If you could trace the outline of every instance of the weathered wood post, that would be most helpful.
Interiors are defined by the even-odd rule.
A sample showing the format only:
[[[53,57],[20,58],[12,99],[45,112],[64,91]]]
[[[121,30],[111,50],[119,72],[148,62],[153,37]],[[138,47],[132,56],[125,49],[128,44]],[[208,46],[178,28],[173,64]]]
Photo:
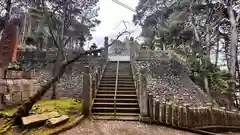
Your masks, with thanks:
[[[190,125],[190,112],[189,105],[188,104],[184,104],[185,110],[185,116],[184,114],[185,118],[185,125],[184,123],[185,127],[190,127],[191,123]]]
[[[92,98],[94,98],[96,90],[97,83],[96,85],[97,81],[97,71],[93,71],[96,73],[94,73],[92,79],[91,77],[92,81]],[[96,69],[95,68],[95,70],[96,70]]]
[[[160,104],[161,111],[161,115],[160,122],[166,124],[166,103],[165,102]]]
[[[185,126],[184,123],[185,125],[184,120],[184,110],[183,106],[179,106],[179,120],[178,124],[180,127],[184,127]]]
[[[153,109],[154,111],[153,106],[154,108],[153,101],[153,95],[154,94],[150,93],[148,95],[148,116],[149,116],[151,121],[152,121],[154,117],[153,114]]]
[[[83,113],[86,117],[90,115],[91,113],[92,98],[91,91],[91,79],[90,72],[90,68],[89,66],[85,66],[84,69],[85,73],[84,71],[83,82]]]
[[[140,70],[139,81],[140,79],[139,84],[140,82],[139,87],[139,97],[140,115],[142,118],[147,117],[148,117],[148,94],[146,86],[146,68],[144,68]]]
[[[210,117],[209,119],[209,123],[211,126],[214,122],[213,109],[212,111],[213,107],[212,103],[207,103],[207,105],[209,109],[209,113]]]
[[[178,105],[174,104],[172,106],[172,125],[174,126],[178,126],[179,117],[178,116],[179,111],[178,110]]]
[[[139,86],[140,82],[139,84],[140,80],[140,75],[141,74],[137,73],[135,75],[135,81],[136,87],[135,85],[136,89],[136,93],[139,98],[139,89],[140,87]]]
[[[5,109],[4,96],[5,88],[3,79],[4,75],[4,73],[5,73],[3,68],[0,68],[0,110],[1,110]]]
[[[105,61],[108,61],[108,37],[105,37],[104,40],[104,47],[105,47],[104,51],[104,55]]]
[[[221,111],[221,116],[222,114],[221,119],[221,123],[224,127],[226,122],[225,108],[226,107],[220,107]]]
[[[167,117],[166,122],[168,125],[172,125],[172,103],[167,102],[166,106],[167,104]]]
[[[160,122],[160,103],[159,102],[161,101],[157,98],[155,101],[155,105],[154,109],[155,107],[154,112],[154,121],[159,122]]]

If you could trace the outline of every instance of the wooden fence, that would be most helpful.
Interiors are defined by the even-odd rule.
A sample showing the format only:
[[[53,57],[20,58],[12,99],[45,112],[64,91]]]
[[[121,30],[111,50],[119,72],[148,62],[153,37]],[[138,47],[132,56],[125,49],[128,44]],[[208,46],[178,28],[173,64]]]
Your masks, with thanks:
[[[169,103],[169,102],[162,103],[157,100],[154,100],[151,94],[149,94],[148,97],[148,112],[147,117],[149,117],[148,121],[157,123],[161,123],[179,127],[194,128],[198,128],[216,126],[224,127],[225,126],[240,126],[240,116],[238,111],[227,111],[226,109],[222,108],[216,108],[212,107],[212,103],[211,105],[210,102],[208,107],[195,106],[183,105],[184,106]]]
[[[219,108],[215,107],[212,103],[209,103],[205,106],[193,106],[190,104],[174,104],[170,102],[162,102],[157,99],[153,97],[152,93],[149,93],[146,86],[148,81],[146,80],[147,76],[144,69],[137,69],[135,66],[134,59],[132,59],[131,62],[132,69],[134,81],[138,98],[139,105],[140,109],[140,120],[144,122],[150,122],[169,125],[174,127],[191,128],[200,129],[208,127],[240,127],[240,112],[236,110],[232,110],[230,111],[223,107]]]

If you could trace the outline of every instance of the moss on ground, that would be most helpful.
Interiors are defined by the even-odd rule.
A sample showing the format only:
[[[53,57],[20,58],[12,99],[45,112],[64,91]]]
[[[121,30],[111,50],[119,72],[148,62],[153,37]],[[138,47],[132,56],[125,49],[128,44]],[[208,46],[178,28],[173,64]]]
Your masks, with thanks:
[[[47,112],[56,111],[60,113],[61,115],[65,114],[69,116],[70,118],[67,123],[64,124],[57,127],[53,128],[50,129],[43,126],[38,128],[27,130],[29,131],[25,131],[22,133],[20,134],[28,135],[32,134],[43,135],[48,135],[48,134],[58,130],[65,127],[68,124],[74,121],[78,116],[74,115],[77,113],[82,112],[82,102],[74,99],[57,99],[55,100],[42,100],[36,103],[32,108],[31,112],[35,114],[39,114]],[[4,110],[6,111],[0,112],[8,115],[12,115],[17,109],[17,107],[13,108],[11,108]],[[10,131],[5,134],[8,135],[13,135],[18,134],[20,133],[16,133],[15,130],[11,129]]]
[[[59,99],[55,100],[42,100],[38,102],[33,106],[31,111],[38,114],[46,112],[57,111],[62,114],[67,114],[68,116],[69,112],[76,111],[80,111],[81,113],[82,109],[82,104],[78,101],[74,99]]]

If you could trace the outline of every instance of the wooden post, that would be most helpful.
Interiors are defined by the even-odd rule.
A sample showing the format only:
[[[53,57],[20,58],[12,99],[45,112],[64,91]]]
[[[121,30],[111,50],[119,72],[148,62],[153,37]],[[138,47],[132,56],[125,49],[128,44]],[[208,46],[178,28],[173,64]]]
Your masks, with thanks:
[[[184,127],[184,108],[181,106],[179,106],[179,120],[178,124],[180,127]]]
[[[230,126],[236,126],[236,122],[237,124],[236,120],[237,120],[236,116],[237,110],[236,109],[232,109],[231,116],[232,114],[232,123],[231,121],[232,125]]]
[[[4,110],[5,108],[4,96],[5,88],[4,82],[3,77],[4,79],[5,70],[2,68],[0,68],[0,110]]]
[[[229,122],[230,124],[229,119],[227,111],[227,108],[225,106],[224,113],[225,119],[224,117],[225,121],[225,126],[228,126]]]
[[[97,83],[96,85],[97,80],[96,82],[97,77],[97,73],[95,74],[94,75],[92,79],[92,98],[94,98],[96,90]]]
[[[220,118],[221,122],[221,125],[225,126],[225,120],[226,122],[225,115],[225,107],[220,107],[221,113],[221,120]]]
[[[172,125],[174,126],[178,126],[179,117],[178,116],[178,107],[175,103],[173,106],[172,104]]]
[[[105,61],[108,61],[108,37],[105,37],[104,40],[104,47],[105,47],[104,51],[104,55]]]
[[[140,77],[140,74],[136,73],[138,74],[135,74],[135,78],[136,86],[136,93],[139,98],[139,83],[140,79],[139,81]]]
[[[155,111],[155,116],[154,120],[157,122],[160,122],[160,108],[159,101],[161,100],[157,99],[155,101],[155,108],[154,113]]]
[[[166,122],[166,103],[161,103],[160,107],[161,109],[161,115],[160,122],[165,124]]]
[[[193,127],[193,122],[196,120],[193,120],[193,108],[191,108],[193,107],[189,108],[188,113],[188,127],[191,128]]]
[[[198,123],[197,116],[197,109],[195,105],[194,108],[192,110],[192,125],[191,123],[192,127],[197,127]]]
[[[140,81],[138,82],[140,83],[139,86],[139,96],[140,112],[140,116],[143,117],[147,117],[148,115],[148,94],[146,86],[147,81],[146,83],[146,79],[145,74],[146,69],[142,69],[139,78]]]
[[[167,119],[166,120],[167,124],[172,125],[172,103],[167,103]]]
[[[202,107],[200,106],[201,107],[197,107],[197,115],[198,119],[199,123],[198,121],[198,126],[200,127],[204,124],[202,123],[204,118],[203,113]]]
[[[212,109],[213,106],[212,103],[207,103],[209,110],[209,114],[210,116],[209,121],[209,125],[212,125],[214,122],[213,123],[214,119]]]
[[[189,121],[190,117],[190,113],[189,106],[188,104],[183,105],[185,106],[185,116],[184,114],[185,118],[184,122],[185,120],[184,124],[185,122],[185,127],[189,127],[190,125],[190,119]]]
[[[240,115],[238,110],[237,117],[237,122],[238,120],[237,126],[240,126],[240,121],[239,123],[240,119]]]
[[[91,80],[90,75],[90,68],[89,66],[85,66],[84,69],[85,70],[83,78],[83,113],[86,117],[90,115],[91,111],[91,105],[92,101],[90,100],[92,100],[91,96],[92,98],[91,91],[91,83],[90,78]]]
[[[154,117],[153,116],[153,95],[154,94],[150,93],[148,95],[148,116],[150,117],[151,121],[152,121]]]

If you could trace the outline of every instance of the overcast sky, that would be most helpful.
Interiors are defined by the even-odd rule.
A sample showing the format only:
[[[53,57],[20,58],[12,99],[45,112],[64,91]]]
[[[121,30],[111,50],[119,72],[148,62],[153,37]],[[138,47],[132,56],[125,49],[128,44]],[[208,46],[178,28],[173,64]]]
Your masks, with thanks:
[[[97,27],[95,32],[92,32],[94,39],[91,41],[102,45],[104,40],[102,39],[106,36],[109,36],[110,38],[114,38],[117,34],[123,31],[124,31],[125,28],[123,23],[120,22],[123,20],[127,22],[127,25],[128,31],[134,31],[134,33],[132,33],[132,36],[136,37],[140,34],[141,30],[139,27],[134,26],[134,23],[133,25],[132,20],[134,12],[131,11],[117,4],[111,0],[99,0],[101,1],[97,4],[100,6],[99,16],[98,18],[101,22],[99,26]],[[118,0],[121,2],[135,9],[138,3],[138,0]]]

